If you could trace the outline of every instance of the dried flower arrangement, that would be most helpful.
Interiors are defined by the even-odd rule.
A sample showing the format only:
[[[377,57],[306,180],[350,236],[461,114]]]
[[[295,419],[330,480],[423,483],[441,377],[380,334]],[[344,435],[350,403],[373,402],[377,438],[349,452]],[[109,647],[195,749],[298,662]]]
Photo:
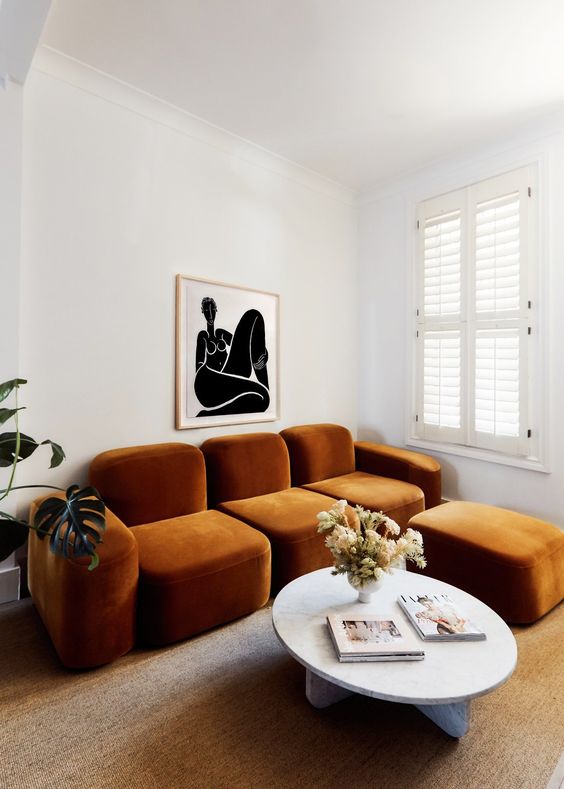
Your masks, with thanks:
[[[397,523],[382,513],[369,511],[360,506],[352,507],[344,500],[340,500],[328,511],[318,513],[318,531],[326,535],[326,544],[334,558],[334,568],[331,574],[347,574],[349,582],[356,588],[360,589],[364,586],[383,577],[384,573],[389,573],[403,558],[412,561],[420,568],[424,568],[426,563],[423,553],[423,542],[421,533],[410,528],[400,535],[400,528]]]

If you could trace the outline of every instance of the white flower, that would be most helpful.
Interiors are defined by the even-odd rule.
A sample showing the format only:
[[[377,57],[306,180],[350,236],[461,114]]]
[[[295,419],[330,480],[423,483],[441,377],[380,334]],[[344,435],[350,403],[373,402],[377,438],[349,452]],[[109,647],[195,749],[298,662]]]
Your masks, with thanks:
[[[346,534],[342,534],[338,536],[335,542],[335,547],[342,551],[346,551],[348,549],[350,542],[349,536]]]
[[[400,534],[400,526],[381,512],[377,513],[366,510],[360,506],[350,507],[344,499],[334,504],[328,512],[323,511],[317,514],[319,533],[325,534],[325,545],[331,551],[334,561],[333,574],[347,574],[351,582],[360,589],[368,581],[382,577],[384,573],[390,572],[401,556],[412,561],[419,567],[425,567],[421,534],[409,528],[404,534]]]
[[[400,528],[398,524],[390,518],[386,517],[385,520],[385,524],[389,531],[394,535],[399,535],[400,533]]]
[[[423,546],[423,541],[422,534],[418,531],[411,528],[408,528],[405,533],[406,537],[419,545]]]

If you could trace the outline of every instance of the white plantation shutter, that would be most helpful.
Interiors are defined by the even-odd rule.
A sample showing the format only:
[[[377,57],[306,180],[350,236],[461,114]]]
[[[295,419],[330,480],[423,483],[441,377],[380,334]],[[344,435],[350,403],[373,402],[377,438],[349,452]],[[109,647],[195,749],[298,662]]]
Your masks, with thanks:
[[[464,338],[460,320],[462,308],[462,278],[465,238],[462,225],[463,213],[462,209],[463,191],[425,202],[419,211],[421,271],[420,294],[419,362],[420,386],[418,425],[420,436],[433,440],[463,441],[462,367]]]
[[[461,219],[459,210],[442,217],[436,217],[426,220],[424,228],[424,298],[423,307],[425,316],[435,316],[459,314],[460,310]]]
[[[519,327],[505,329],[480,329],[476,331],[474,350],[473,427],[473,444],[480,447],[518,454],[521,437],[521,340]]]
[[[460,429],[461,425],[461,340],[460,331],[430,331],[424,333],[423,344],[424,391],[423,402],[423,420],[427,437],[432,437],[445,429],[451,431]]]
[[[478,204],[476,211],[475,240],[476,249],[475,270],[475,308],[477,315],[491,312],[500,313],[519,310],[520,278],[520,208],[519,193],[514,193]]]
[[[513,172],[425,202],[418,207],[419,245],[419,292],[417,316],[418,326],[416,433],[423,438],[477,447],[515,455],[528,455],[529,407],[530,255],[530,186],[534,174],[529,167]]]

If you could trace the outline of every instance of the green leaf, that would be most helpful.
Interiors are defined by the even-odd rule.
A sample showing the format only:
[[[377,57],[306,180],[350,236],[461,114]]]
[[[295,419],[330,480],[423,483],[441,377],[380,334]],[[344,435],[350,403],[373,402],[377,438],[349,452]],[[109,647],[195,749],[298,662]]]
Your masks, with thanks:
[[[65,453],[60,445],[50,440],[45,440],[41,442],[41,445],[45,445],[50,444],[52,452],[51,461],[49,468],[53,468],[60,465],[65,458]]]
[[[29,526],[24,522],[7,516],[0,518],[0,562],[7,558],[18,548],[26,542],[29,532]]]
[[[95,569],[99,562],[99,558],[96,554],[96,547],[102,540],[102,535],[105,528],[105,506],[95,488],[87,487],[80,489],[78,485],[72,485],[65,492],[66,499],[51,497],[41,503],[36,513],[33,526],[49,534],[50,550],[54,553],[68,558],[89,555],[91,559],[89,570]]]
[[[23,379],[16,378],[5,382],[0,384],[0,402],[6,399],[13,390],[27,383],[27,380]]]
[[[20,407],[15,409],[10,409],[0,408],[0,425],[3,424],[16,414],[19,411],[24,409],[24,407]]]
[[[0,467],[7,467],[13,465],[15,457],[17,444],[17,432],[0,433]],[[34,439],[24,434],[20,433],[20,444],[17,462],[26,459],[36,450],[39,445]]]

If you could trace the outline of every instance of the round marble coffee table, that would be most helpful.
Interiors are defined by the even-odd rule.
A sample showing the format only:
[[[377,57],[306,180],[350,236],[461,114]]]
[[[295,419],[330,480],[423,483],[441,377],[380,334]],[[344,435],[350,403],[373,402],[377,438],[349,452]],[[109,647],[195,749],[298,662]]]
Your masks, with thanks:
[[[289,653],[306,668],[306,696],[312,705],[319,708],[328,706],[354,693],[394,702],[412,704],[452,737],[462,737],[469,729],[471,700],[495,690],[509,678],[516,666],[517,648],[513,635],[503,620],[491,609],[474,597],[453,586],[426,576],[400,570],[386,576],[384,584],[368,604],[358,603],[358,595],[343,576],[331,576],[329,567],[300,577],[283,588],[274,601],[272,617],[276,634]],[[393,616],[408,628],[412,627],[397,602],[399,594],[421,594],[426,592],[448,594],[487,635],[484,641],[440,643],[421,641],[426,657],[419,661],[339,663],[326,624],[327,614],[353,611],[363,618],[370,614],[393,611]]]

